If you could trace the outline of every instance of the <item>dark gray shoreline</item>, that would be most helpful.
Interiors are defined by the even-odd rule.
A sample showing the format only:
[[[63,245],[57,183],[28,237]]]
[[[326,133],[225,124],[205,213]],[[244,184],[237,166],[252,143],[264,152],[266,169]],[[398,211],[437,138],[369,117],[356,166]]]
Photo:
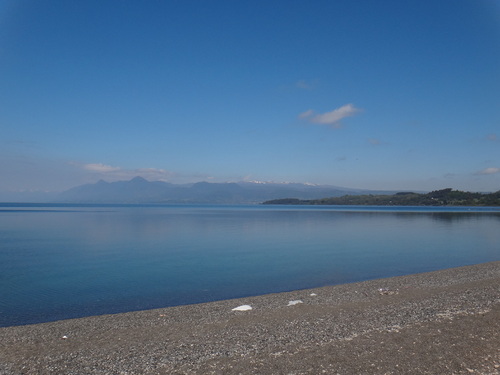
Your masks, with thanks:
[[[0,328],[0,374],[225,374],[316,374],[320,373],[333,374],[424,374],[496,374],[500,372],[500,261],[420,274],[269,295],[113,315],[98,316],[31,325]],[[231,311],[239,305],[252,305],[251,311]],[[299,301],[296,305],[288,306],[289,301]]]

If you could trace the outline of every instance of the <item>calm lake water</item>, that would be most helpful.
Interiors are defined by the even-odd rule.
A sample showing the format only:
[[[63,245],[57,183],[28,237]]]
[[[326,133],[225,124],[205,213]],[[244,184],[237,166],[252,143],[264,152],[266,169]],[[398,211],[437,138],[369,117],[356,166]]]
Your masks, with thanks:
[[[500,209],[376,207],[286,206],[95,206],[0,204],[0,326],[20,325],[86,316],[155,308],[278,292],[408,274],[500,260]]]

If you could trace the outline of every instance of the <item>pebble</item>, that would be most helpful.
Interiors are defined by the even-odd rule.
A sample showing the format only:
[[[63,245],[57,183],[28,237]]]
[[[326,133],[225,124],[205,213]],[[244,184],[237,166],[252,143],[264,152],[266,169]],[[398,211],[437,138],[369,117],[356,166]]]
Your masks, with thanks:
[[[249,305],[242,305],[232,309],[232,311],[245,311],[252,310],[252,307]]]

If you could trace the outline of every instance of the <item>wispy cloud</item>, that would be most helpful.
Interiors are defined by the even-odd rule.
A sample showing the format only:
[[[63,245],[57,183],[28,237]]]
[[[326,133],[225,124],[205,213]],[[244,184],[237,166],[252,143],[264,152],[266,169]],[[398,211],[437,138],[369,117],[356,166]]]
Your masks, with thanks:
[[[311,90],[315,89],[318,85],[319,84],[318,80],[310,80],[300,79],[302,80],[297,81],[295,85],[298,88],[305,90]]]
[[[357,114],[363,110],[358,108],[357,108],[352,104],[346,104],[346,105],[325,113],[317,114],[311,109],[300,114],[299,113],[299,118],[304,119],[310,122],[323,125],[327,125],[333,128],[341,128],[341,124],[340,121],[345,118],[353,116]]]
[[[378,139],[372,138],[367,141],[372,145],[376,145],[375,146],[383,144],[382,143],[382,141]]]
[[[495,142],[500,142],[500,138],[496,135],[498,134],[490,134],[487,136],[487,140]]]
[[[500,173],[500,168],[494,167],[490,167],[476,173],[476,175],[488,175]]]
[[[298,117],[302,119],[308,118],[309,117],[313,115],[314,115],[314,111],[310,109],[311,110],[308,110],[300,114],[299,115]]]
[[[146,179],[151,180],[156,180],[165,181],[177,175],[176,173],[162,169],[152,168],[140,168],[133,170],[127,171],[130,176],[134,177],[138,175]]]
[[[99,163],[95,163],[97,164],[86,164],[82,167],[86,170],[101,173],[106,173],[118,171],[121,169],[119,167],[115,167]]]
[[[385,141],[381,139],[375,138],[369,138],[367,141],[370,145],[375,146],[386,146],[390,145],[390,142]]]
[[[73,163],[72,164],[92,173],[101,175],[104,178],[111,180],[128,179],[139,176],[149,180],[161,181],[165,181],[175,176],[175,173],[163,169],[153,168],[148,168],[126,169],[119,167],[112,166],[100,163],[81,164]]]

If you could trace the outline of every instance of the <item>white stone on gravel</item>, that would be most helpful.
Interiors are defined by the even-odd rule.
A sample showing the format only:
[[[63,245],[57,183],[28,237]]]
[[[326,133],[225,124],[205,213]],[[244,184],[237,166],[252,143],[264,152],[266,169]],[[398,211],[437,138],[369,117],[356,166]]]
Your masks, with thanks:
[[[252,307],[249,305],[242,305],[232,309],[232,311],[245,311],[252,310]]]

